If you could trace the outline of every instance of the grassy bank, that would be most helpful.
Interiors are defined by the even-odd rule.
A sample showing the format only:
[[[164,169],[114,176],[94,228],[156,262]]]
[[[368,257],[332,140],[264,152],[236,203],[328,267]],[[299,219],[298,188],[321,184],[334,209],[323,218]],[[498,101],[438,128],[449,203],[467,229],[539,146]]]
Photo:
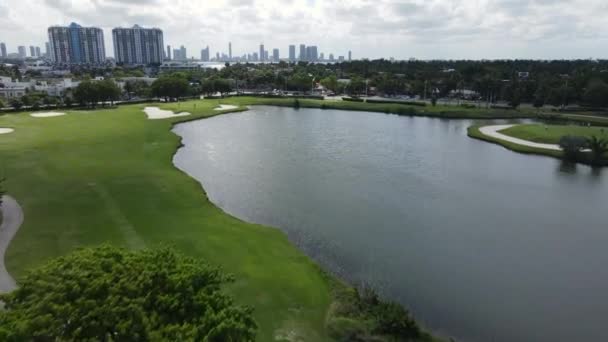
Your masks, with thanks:
[[[563,156],[562,152],[558,151],[542,149],[528,146],[516,144],[511,142],[496,138],[483,134],[479,129],[485,125],[473,125],[467,129],[467,133],[469,137],[497,144],[502,146],[510,150],[521,153],[528,154],[542,155],[547,156],[558,158],[562,158]],[[502,130],[501,133],[505,133]]]
[[[192,112],[191,116],[160,120],[147,120],[142,110],[145,105],[127,105],[112,109],[70,111],[64,116],[49,118],[33,118],[27,113],[0,115],[0,127],[14,127],[16,132],[0,136],[0,164],[6,178],[5,189],[20,202],[25,212],[25,222],[10,245],[5,258],[9,272],[18,279],[29,269],[51,258],[63,255],[79,247],[108,243],[129,248],[170,244],[189,255],[203,258],[235,275],[237,281],[229,289],[239,303],[253,306],[260,329],[257,340],[324,341],[331,340],[330,336],[347,336],[351,333],[371,334],[381,320],[383,306],[367,305],[355,291],[324,272],[306,256],[294,247],[279,230],[244,222],[223,212],[209,201],[199,183],[174,167],[171,158],[180,144],[180,138],[170,132],[173,123],[209,117],[220,114],[212,109],[219,103],[243,105],[262,104],[277,104],[274,99],[240,98],[220,101],[214,100],[161,104],[162,108]],[[433,340],[430,336],[423,334],[420,340]],[[321,104],[312,102],[305,104],[312,106]]]
[[[423,107],[396,103],[375,103],[344,101],[321,100],[299,99],[298,101],[301,107],[314,108],[334,109],[354,111],[364,111],[388,113],[400,115],[425,116],[443,118],[466,119],[489,119],[494,118],[498,119],[527,118],[532,118],[536,116],[533,112],[524,110],[508,110],[498,109],[470,108],[458,106],[427,106]],[[221,100],[215,100],[224,103],[237,103],[243,105],[255,105],[294,106],[294,99],[257,98],[249,97],[234,97]]]
[[[552,125],[530,124],[521,124],[501,131],[501,133],[514,137],[535,142],[541,143],[558,144],[561,137],[568,135],[585,137],[589,138],[593,136],[600,138],[608,138],[608,128],[568,125]]]

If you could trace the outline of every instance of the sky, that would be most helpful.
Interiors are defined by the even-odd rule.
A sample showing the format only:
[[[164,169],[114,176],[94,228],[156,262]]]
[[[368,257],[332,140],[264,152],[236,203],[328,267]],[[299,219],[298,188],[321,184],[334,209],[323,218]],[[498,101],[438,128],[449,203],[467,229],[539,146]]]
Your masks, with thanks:
[[[507,59],[524,58],[539,59],[608,58],[608,0],[351,0],[333,1],[309,0],[0,0],[0,42],[5,42],[9,52],[16,52],[18,45],[38,45],[44,50],[48,27],[52,25],[67,25],[72,22],[103,28],[107,55],[113,56],[111,29],[118,26],[129,27],[135,24],[146,27],[157,27],[163,30],[165,44],[174,47],[185,45],[189,56],[199,57],[201,48],[209,44],[212,55],[228,51],[228,41],[232,42],[233,56],[256,51],[262,42],[267,49],[280,48],[282,58],[287,56],[289,44],[317,45],[320,53],[346,56],[351,49],[354,58],[437,59]]]

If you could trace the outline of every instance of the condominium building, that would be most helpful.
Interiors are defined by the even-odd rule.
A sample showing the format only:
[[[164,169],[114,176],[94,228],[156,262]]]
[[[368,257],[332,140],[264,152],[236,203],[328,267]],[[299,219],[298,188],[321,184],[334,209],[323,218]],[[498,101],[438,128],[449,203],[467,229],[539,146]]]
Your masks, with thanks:
[[[101,29],[93,27],[84,27],[72,22],[69,26],[53,26],[48,29],[49,40],[51,51],[51,58],[55,63],[62,64],[100,64],[104,62],[106,57],[103,33]]]
[[[207,47],[201,50],[201,61],[205,62],[209,62],[210,60],[210,53],[209,46],[205,46]]]
[[[26,47],[24,46],[18,46],[18,54],[20,58],[25,58],[27,56],[26,51]]]
[[[291,61],[295,61],[296,59],[296,49],[295,45],[289,45],[289,60]]]
[[[7,56],[7,52],[5,43],[0,43],[0,57],[2,58],[6,58]]]
[[[163,31],[157,28],[144,28],[134,24],[133,28],[114,28],[112,32],[115,57],[117,63],[133,65],[141,65],[158,64],[162,63],[164,55]]]

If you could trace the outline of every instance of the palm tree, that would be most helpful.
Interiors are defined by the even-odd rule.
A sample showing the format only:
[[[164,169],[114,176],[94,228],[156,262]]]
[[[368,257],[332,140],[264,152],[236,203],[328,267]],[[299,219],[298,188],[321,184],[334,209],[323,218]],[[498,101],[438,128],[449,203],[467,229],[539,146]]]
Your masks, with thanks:
[[[596,136],[592,136],[592,137],[587,139],[587,141],[588,145],[591,150],[593,157],[594,162],[599,162],[601,161],[604,154],[608,152],[608,140],[603,138],[597,138]]]

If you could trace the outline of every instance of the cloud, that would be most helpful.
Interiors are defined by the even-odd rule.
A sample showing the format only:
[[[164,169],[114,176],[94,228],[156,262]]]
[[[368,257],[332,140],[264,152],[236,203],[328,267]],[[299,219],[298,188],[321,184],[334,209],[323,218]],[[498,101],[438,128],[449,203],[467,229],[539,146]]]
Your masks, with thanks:
[[[586,56],[608,57],[607,33],[604,28],[608,18],[608,3],[604,0],[332,0],[231,0],[201,1],[178,0],[6,0],[0,3],[0,35],[10,46],[35,44],[42,45],[46,38],[46,28],[51,25],[66,24],[74,21],[86,26],[96,26],[104,28],[108,49],[112,49],[110,29],[117,26],[131,26],[135,24],[163,28],[166,43],[173,45],[185,45],[192,55],[197,55],[200,48],[209,45],[213,51],[225,51],[228,41],[233,41],[233,53],[240,54],[257,50],[257,45],[263,41],[268,48],[279,47],[285,56],[289,44],[316,44],[325,54],[345,55],[348,50],[355,49],[355,55],[372,57],[469,58],[504,58],[549,57],[562,58]],[[32,20],[32,8],[45,15]]]

